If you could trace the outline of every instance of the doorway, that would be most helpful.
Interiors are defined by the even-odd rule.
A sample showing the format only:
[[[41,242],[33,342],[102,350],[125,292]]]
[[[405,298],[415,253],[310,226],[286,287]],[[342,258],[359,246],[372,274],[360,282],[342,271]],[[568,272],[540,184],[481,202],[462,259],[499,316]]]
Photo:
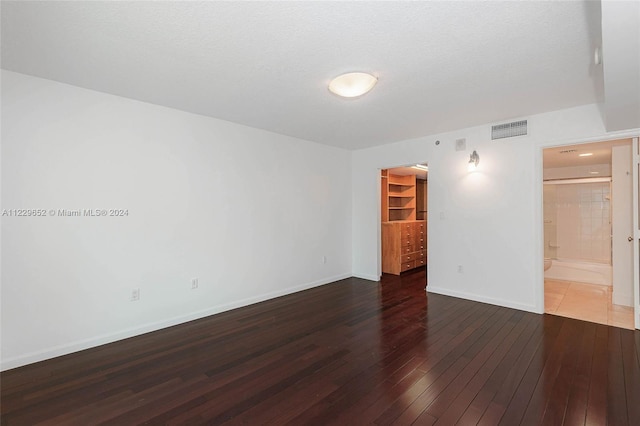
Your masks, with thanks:
[[[427,240],[428,190],[428,167],[426,163],[419,163],[414,165],[399,166],[381,170],[379,178],[380,182],[380,230],[381,234],[380,259],[380,269],[383,274],[394,275],[400,277],[405,275],[426,272],[428,255]]]
[[[548,148],[543,151],[543,186],[544,248],[545,267],[544,276],[544,293],[545,313],[563,316],[634,330],[633,271],[633,218],[632,139],[622,139],[604,142]]]

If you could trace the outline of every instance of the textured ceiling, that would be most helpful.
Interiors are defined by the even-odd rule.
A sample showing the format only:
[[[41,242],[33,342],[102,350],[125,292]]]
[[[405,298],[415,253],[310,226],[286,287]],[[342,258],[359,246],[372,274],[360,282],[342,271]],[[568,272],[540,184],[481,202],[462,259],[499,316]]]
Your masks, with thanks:
[[[601,71],[592,64],[593,47],[600,44],[599,2],[134,2],[2,2],[2,68],[226,120],[347,149],[355,149],[599,101]],[[343,100],[327,91],[329,79],[346,71],[368,71],[380,77],[372,92],[358,99]]]

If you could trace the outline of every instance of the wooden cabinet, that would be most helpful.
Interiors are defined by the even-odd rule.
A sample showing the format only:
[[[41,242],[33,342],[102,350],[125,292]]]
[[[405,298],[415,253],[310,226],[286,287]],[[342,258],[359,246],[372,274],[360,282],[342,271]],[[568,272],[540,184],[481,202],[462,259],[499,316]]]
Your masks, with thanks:
[[[389,173],[388,170],[382,170],[381,175],[381,193],[382,197],[381,204],[382,207],[381,216],[381,222],[405,220],[416,220],[416,175],[410,175],[402,176]]]
[[[402,272],[422,266],[426,265],[427,255],[427,228],[425,220],[404,220],[402,221],[388,221],[382,223],[382,272],[398,275]]]
[[[426,220],[416,220],[418,208],[416,187],[417,183],[415,175],[399,175],[391,173],[387,170],[381,170],[381,203],[382,209],[381,213],[382,227],[382,272],[398,275],[402,272],[426,265],[427,246],[426,241]],[[427,201],[425,196],[425,201],[421,200],[421,205]]]
[[[416,179],[416,220],[427,220],[427,181],[422,179]]]

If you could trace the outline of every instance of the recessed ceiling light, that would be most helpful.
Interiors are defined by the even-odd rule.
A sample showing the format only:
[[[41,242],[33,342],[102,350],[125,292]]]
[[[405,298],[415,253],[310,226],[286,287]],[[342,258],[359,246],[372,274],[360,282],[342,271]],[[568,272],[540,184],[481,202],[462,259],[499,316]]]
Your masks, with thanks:
[[[340,75],[332,80],[329,85],[329,90],[335,94],[342,97],[351,98],[360,96],[370,91],[374,87],[377,82],[377,78],[371,74],[360,72],[353,72]]]
[[[584,157],[591,156],[594,154],[592,153],[582,153],[584,154],[579,154],[580,157]]]

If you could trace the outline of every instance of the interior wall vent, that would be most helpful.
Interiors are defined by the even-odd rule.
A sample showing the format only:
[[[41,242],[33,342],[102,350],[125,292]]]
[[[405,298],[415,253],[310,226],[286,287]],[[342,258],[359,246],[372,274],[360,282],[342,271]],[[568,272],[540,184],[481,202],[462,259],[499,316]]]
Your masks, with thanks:
[[[497,125],[492,126],[491,139],[494,140],[518,136],[527,135],[527,119],[519,121]]]

